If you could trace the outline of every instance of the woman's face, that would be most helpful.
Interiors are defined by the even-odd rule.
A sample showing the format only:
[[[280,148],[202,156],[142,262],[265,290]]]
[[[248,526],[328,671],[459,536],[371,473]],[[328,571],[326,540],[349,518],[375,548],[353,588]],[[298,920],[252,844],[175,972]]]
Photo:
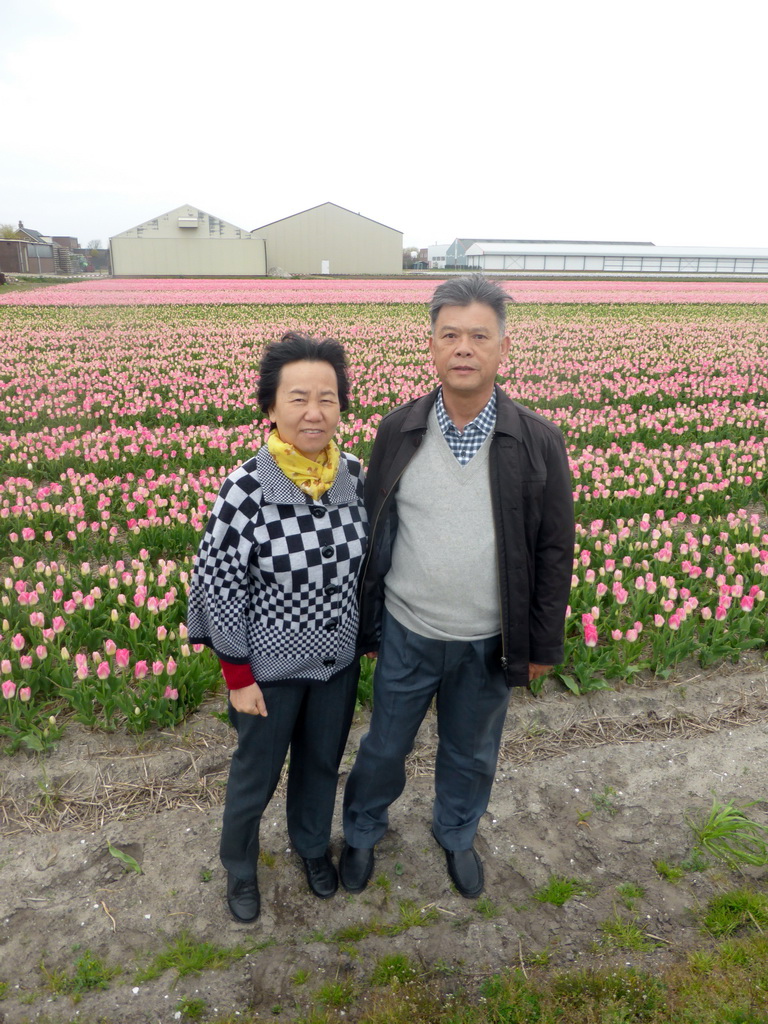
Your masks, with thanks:
[[[292,444],[300,453],[311,459],[321,452],[333,437],[339,423],[340,411],[336,373],[328,362],[320,361],[301,360],[285,364],[281,370],[274,404],[269,411],[270,419],[276,424],[280,437],[284,442]]]

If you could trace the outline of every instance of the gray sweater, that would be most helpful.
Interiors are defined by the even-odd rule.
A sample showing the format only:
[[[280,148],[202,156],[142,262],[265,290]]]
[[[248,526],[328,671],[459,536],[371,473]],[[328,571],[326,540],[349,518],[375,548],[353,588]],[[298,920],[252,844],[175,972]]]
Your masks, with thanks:
[[[428,428],[420,448],[401,478],[396,497],[399,523],[392,556],[392,565],[384,581],[386,609],[406,628],[427,638],[443,640],[477,640],[500,633],[500,603],[497,573],[496,541],[493,524],[488,471],[490,435],[468,465],[461,467],[441,433],[433,407],[428,420]]]

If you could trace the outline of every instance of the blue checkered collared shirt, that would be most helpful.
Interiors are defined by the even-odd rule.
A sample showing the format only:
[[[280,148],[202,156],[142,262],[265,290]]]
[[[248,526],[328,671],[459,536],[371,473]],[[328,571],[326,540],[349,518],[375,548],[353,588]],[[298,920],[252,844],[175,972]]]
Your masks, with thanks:
[[[482,411],[460,432],[450,418],[445,408],[441,388],[438,393],[435,405],[437,418],[441,431],[454,455],[462,466],[467,465],[480,449],[486,438],[495,428],[497,403],[495,389],[489,401]]]

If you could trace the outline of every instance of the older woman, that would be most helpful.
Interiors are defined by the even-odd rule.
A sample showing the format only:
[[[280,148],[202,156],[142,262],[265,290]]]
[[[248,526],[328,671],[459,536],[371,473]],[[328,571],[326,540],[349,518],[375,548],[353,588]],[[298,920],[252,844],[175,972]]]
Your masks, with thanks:
[[[227,903],[238,921],[254,921],[261,911],[257,875],[260,819],[277,785],[288,750],[287,824],[292,845],[302,859],[309,886],[317,897],[330,898],[339,884],[328,848],[339,766],[353,714],[359,665],[355,650],[358,619],[356,584],[366,546],[367,528],[361,467],[356,457],[339,451],[333,439],[341,414],[348,406],[348,382],[343,347],[333,339],[318,341],[291,332],[265,350],[260,369],[258,404],[273,423],[267,444],[226,478],[199,546],[189,595],[188,624],[190,641],[209,645],[219,658],[229,693],[229,717],[239,736],[227,786],[220,854],[228,874]]]

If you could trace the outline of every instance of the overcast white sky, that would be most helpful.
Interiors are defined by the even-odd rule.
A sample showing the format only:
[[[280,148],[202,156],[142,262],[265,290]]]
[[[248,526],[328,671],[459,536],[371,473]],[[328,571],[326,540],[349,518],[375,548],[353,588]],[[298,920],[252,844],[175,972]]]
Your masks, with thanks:
[[[768,246],[768,96],[765,54],[768,14],[766,0],[714,4],[708,0],[564,0],[480,2],[446,0],[325,0],[0,0],[0,223],[23,223],[44,233],[102,240],[187,202],[248,230],[329,200],[403,231],[407,246],[451,241],[455,236],[653,241],[658,244]]]

